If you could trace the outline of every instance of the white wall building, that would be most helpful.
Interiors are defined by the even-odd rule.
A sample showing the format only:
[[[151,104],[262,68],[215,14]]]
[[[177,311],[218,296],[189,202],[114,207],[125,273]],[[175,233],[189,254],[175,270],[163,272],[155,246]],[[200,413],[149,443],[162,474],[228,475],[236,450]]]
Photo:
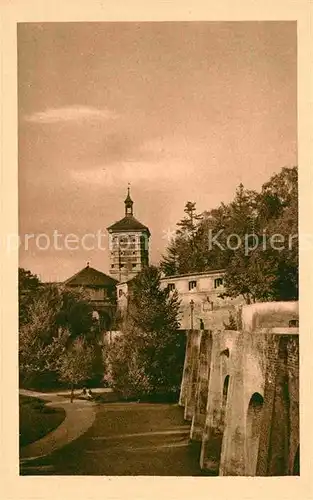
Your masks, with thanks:
[[[179,319],[181,329],[199,329],[202,325],[205,329],[216,328],[224,329],[224,323],[228,323],[230,314],[236,314],[236,307],[244,303],[243,299],[239,297],[235,299],[227,298],[221,298],[220,296],[225,291],[224,284],[224,270],[214,270],[205,272],[165,277],[161,279],[161,287],[167,287],[172,291],[177,290],[178,296],[181,302]],[[117,297],[118,309],[122,312],[126,312],[129,294],[131,293],[131,281],[117,284]]]

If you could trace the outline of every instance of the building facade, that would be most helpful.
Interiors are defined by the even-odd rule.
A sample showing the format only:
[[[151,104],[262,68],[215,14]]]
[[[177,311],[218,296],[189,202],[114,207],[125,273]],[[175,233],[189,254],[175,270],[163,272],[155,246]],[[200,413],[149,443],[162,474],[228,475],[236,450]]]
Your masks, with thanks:
[[[95,316],[99,321],[100,330],[110,330],[114,323],[116,312],[116,287],[117,281],[113,278],[89,266],[87,262],[87,266],[71,277],[64,282],[64,285],[73,289],[82,289],[88,293],[93,309]]]
[[[180,313],[179,320],[181,329],[200,329],[225,328],[225,324],[229,324],[230,315],[236,316],[238,307],[244,302],[242,296],[234,299],[222,296],[225,291],[224,280],[225,270],[213,270],[205,272],[163,277],[161,280],[161,287],[166,287],[173,293],[176,289],[180,303]],[[128,301],[131,295],[131,281],[125,281],[117,284],[117,304],[120,311],[126,313]]]
[[[130,195],[130,187],[125,200],[125,217],[108,227],[109,237],[110,263],[110,273],[118,282],[127,281],[131,279],[146,266],[149,264],[149,243],[150,233],[149,229],[135,218],[133,214],[133,202]]]

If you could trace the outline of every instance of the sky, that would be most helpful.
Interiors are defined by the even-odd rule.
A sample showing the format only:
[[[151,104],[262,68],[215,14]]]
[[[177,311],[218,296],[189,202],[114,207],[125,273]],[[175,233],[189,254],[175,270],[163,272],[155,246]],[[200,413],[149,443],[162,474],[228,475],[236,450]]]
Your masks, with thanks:
[[[231,200],[240,181],[246,188],[259,190],[264,182],[283,167],[297,165],[297,57],[296,22],[225,22],[65,23],[23,23],[18,25],[19,187],[20,265],[38,275],[43,281],[63,281],[85,266],[87,261],[97,269],[109,274],[109,254],[106,228],[124,216],[124,200],[130,183],[135,217],[150,228],[150,262],[157,264],[177,223],[182,218],[185,202],[194,200],[199,211],[208,210]],[[102,233],[100,248],[91,237],[82,244],[84,234],[96,235]],[[53,245],[54,232],[61,235]]]

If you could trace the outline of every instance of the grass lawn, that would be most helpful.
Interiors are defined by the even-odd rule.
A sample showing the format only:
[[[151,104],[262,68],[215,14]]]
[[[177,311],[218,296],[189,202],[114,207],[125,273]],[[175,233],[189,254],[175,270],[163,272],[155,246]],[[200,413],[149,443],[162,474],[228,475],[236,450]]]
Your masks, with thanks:
[[[27,445],[41,438],[61,424],[65,417],[65,412],[63,409],[59,408],[54,409],[45,405],[45,401],[36,398],[19,395],[20,435],[20,447]]]

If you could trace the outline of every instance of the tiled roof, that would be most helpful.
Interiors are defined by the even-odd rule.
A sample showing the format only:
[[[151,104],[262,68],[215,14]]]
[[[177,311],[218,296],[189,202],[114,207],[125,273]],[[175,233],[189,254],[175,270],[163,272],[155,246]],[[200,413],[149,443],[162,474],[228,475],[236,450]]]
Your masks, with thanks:
[[[66,280],[64,284],[68,285],[79,286],[112,286],[116,284],[117,280],[87,265],[87,266],[73,276]]]
[[[117,231],[124,231],[139,230],[146,231],[150,234],[149,228],[145,226],[140,222],[132,215],[127,215],[122,219],[112,225],[108,227],[108,230]]]

